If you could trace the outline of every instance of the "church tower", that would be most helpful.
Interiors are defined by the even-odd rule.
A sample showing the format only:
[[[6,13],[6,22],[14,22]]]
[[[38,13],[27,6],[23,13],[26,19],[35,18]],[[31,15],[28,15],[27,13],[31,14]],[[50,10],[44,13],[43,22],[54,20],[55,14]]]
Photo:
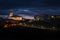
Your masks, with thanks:
[[[11,16],[9,17],[13,16],[13,10],[11,8],[9,16]]]

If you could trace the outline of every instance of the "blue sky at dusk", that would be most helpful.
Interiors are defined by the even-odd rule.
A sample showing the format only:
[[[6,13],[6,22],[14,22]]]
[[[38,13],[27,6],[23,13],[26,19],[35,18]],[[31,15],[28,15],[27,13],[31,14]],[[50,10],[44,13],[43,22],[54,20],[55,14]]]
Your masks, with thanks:
[[[9,14],[9,10],[12,9],[13,9],[14,14],[19,14],[19,13],[27,15],[34,15],[44,13],[50,14],[51,13],[56,14],[60,14],[60,0],[0,0],[0,14]]]

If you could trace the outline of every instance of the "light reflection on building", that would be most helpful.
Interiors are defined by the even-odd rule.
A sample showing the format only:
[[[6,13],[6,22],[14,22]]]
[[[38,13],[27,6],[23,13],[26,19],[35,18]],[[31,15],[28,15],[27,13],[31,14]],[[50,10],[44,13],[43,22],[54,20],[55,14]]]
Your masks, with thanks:
[[[4,28],[8,28],[8,24],[6,24],[5,23]]]
[[[23,20],[23,17],[21,16],[13,15],[13,11],[11,10],[10,9],[10,14],[8,19],[19,20]]]
[[[5,28],[17,26],[17,24],[13,23],[15,24],[5,24],[4,27]]]

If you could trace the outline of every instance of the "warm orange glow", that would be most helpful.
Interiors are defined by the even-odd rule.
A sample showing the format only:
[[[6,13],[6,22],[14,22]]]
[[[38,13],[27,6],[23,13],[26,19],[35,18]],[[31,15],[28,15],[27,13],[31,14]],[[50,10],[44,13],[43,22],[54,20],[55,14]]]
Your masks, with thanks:
[[[13,14],[12,10],[10,10],[10,16],[9,14],[10,17],[14,15]]]
[[[11,24],[11,26],[16,26],[16,24]]]
[[[13,16],[12,12],[11,14],[10,12],[10,17]]]
[[[8,28],[10,26],[17,26],[17,24],[8,24],[10,25],[7,24],[3,26],[5,27],[3,28]]]
[[[21,16],[20,19],[21,20],[23,20]]]
[[[22,17],[18,17],[14,20],[22,20]]]
[[[8,24],[7,24],[3,27],[6,28],[8,27]]]
[[[9,19],[18,20],[22,20],[22,17],[20,16],[14,16],[12,10],[10,10],[10,12]]]
[[[22,17],[11,17],[11,19],[16,20],[23,20]]]
[[[13,16],[11,19],[15,19]]]

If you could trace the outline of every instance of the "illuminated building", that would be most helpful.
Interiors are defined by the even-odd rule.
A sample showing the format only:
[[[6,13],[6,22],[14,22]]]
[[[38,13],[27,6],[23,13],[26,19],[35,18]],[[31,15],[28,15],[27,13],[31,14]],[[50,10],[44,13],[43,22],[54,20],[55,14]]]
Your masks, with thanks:
[[[39,21],[40,20],[40,16],[37,15],[33,17],[36,19],[34,20]]]
[[[43,14],[39,15],[35,15],[34,17],[35,21],[45,21],[50,20],[50,16],[47,14]]]
[[[10,15],[8,16],[12,17],[13,16],[13,12],[14,11],[10,10]]]
[[[34,16],[34,17],[36,21],[48,19],[48,15],[38,15]]]
[[[54,16],[50,16],[53,18],[54,18]]]
[[[23,20],[23,17],[21,16],[14,15],[12,10],[10,10],[9,18],[7,19],[19,20],[17,21],[22,20]]]
[[[60,18],[60,15],[57,15],[56,18]]]
[[[52,15],[51,18],[60,18],[60,15]]]

